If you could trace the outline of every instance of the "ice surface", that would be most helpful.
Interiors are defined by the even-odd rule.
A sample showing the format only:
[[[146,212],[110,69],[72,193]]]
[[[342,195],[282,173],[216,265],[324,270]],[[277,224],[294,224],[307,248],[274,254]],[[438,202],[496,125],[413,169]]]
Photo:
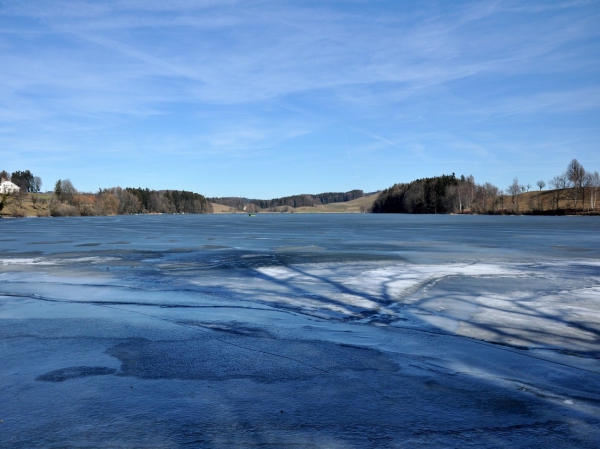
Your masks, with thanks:
[[[600,432],[600,220],[548,217],[281,216],[260,214],[250,220],[243,216],[155,216],[25,220],[0,220],[0,380],[0,447],[341,447],[597,447]]]

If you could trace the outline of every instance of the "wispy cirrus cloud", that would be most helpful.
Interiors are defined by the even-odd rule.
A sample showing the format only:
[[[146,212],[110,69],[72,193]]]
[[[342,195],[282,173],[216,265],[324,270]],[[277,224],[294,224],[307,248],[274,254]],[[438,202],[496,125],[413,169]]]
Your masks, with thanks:
[[[389,1],[300,3],[263,0],[199,1],[38,1],[24,2],[7,0],[0,7],[0,138],[12,144],[31,127],[47,132],[49,142],[72,141],[67,128],[84,129],[100,143],[122,141],[133,147],[141,132],[154,142],[178,141],[178,154],[237,154],[277,147],[282,155],[296,151],[297,140],[306,141],[308,151],[342,151],[350,134],[350,147],[372,148],[394,161],[411,155],[435,162],[438,150],[464,160],[451,135],[470,143],[473,159],[493,160],[494,151],[482,149],[489,144],[472,130],[483,126],[477,117],[487,117],[486,132],[502,141],[505,130],[496,129],[490,118],[497,117],[519,129],[521,116],[543,128],[550,115],[596,114],[600,65],[599,31],[600,7],[594,2],[579,1],[522,3],[511,0],[407,4]]]

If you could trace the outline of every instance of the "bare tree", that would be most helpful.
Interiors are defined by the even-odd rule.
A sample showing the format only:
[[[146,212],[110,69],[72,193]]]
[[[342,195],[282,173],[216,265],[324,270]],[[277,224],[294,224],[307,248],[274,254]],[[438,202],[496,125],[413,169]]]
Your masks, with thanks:
[[[40,192],[42,185],[42,180],[39,176],[35,176],[34,179],[34,187],[36,192]]]
[[[459,208],[457,191],[458,189],[458,185],[448,185],[446,188],[445,195],[446,201],[448,205],[448,209],[453,212],[456,212]]]
[[[508,186],[508,192],[512,199],[513,212],[517,213],[518,209],[518,197],[522,190],[522,187],[519,183],[518,177],[515,177],[512,184]]]
[[[504,209],[504,202],[505,194],[503,190],[500,190],[499,193],[499,200],[501,207],[501,211],[505,210]]]
[[[488,182],[486,182],[484,186],[486,194],[486,195],[490,200],[491,206],[491,210],[495,212],[496,201],[496,197],[497,197],[499,193],[499,189],[495,186]]]
[[[119,201],[117,197],[110,193],[108,193],[101,196],[100,201],[100,213],[107,215],[117,215],[119,208]]]
[[[462,212],[464,207],[465,199],[465,188],[463,183],[459,183],[456,187],[455,194],[456,194],[456,198],[458,202],[458,206],[459,212]]]
[[[577,209],[578,195],[579,191],[581,192],[582,204],[582,209],[583,211],[585,196],[585,186],[584,186],[586,174],[584,167],[576,160],[578,159],[573,159],[569,164],[567,168],[567,178],[572,184],[574,188],[573,194],[574,204],[574,209]]]
[[[474,211],[480,213],[485,212],[487,196],[485,189],[483,185],[476,184],[475,186]],[[473,205],[472,208],[473,210]]]
[[[568,181],[567,174],[563,172],[563,174],[556,176],[551,180],[549,182],[550,186],[553,188],[552,199],[555,210],[558,210],[560,200],[565,198],[563,191],[568,187]]]
[[[249,203],[244,206],[244,211],[246,211],[248,213],[256,213],[258,210],[258,208],[256,204],[252,203]]]
[[[124,189],[120,189],[117,194],[117,197],[119,201],[119,205],[118,214],[136,214],[141,212],[141,204],[139,200],[135,195]]]
[[[475,182],[474,177],[473,175],[469,175],[468,179],[467,177],[467,182],[469,186],[469,205],[474,201],[475,193]]]
[[[456,193],[459,205],[459,212],[462,212],[465,208],[469,207],[473,201],[474,195],[475,193],[474,178],[471,174],[467,179],[462,175],[459,181],[457,186]]]
[[[526,186],[527,192],[529,192],[529,191],[531,187],[532,186],[528,183]]]
[[[65,202],[71,205],[73,205],[74,200],[75,196],[78,192],[69,179],[60,180],[60,200]],[[58,186],[58,181],[57,184]]]
[[[538,180],[536,184],[539,187],[540,191],[536,196],[537,204],[536,206],[538,211],[542,211],[543,209],[543,201],[541,197],[541,193],[542,190],[546,185],[545,181],[541,180]]]
[[[598,191],[600,190],[600,176],[597,171],[592,174],[590,172],[586,176],[586,184],[590,189],[590,206],[591,210],[595,210],[595,206],[597,198]]]

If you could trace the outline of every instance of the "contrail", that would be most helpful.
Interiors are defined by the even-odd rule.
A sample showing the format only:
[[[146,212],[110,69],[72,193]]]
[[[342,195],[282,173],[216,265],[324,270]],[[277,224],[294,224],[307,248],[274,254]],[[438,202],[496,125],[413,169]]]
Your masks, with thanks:
[[[131,57],[148,63],[165,69],[180,76],[197,81],[202,81],[199,76],[179,67],[141,51],[120,42],[93,34],[84,32],[71,30],[63,27],[51,26],[55,29],[61,32],[75,35],[80,38],[97,44],[116,51]]]
[[[169,63],[163,60],[149,54],[117,41],[87,32],[77,31],[67,27],[54,24],[40,13],[33,13],[28,16],[35,19],[59,33],[70,34],[80,38],[94,43],[155,66],[163,68],[172,73],[195,81],[204,82],[200,76],[187,70]]]

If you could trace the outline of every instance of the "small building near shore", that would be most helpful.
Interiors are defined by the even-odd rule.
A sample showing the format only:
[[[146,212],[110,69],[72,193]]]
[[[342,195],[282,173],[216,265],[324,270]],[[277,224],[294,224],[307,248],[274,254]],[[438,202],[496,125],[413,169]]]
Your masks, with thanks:
[[[1,183],[0,184],[0,194],[4,195],[5,194],[14,194],[19,192],[20,191],[20,187],[8,180],[3,179]]]

